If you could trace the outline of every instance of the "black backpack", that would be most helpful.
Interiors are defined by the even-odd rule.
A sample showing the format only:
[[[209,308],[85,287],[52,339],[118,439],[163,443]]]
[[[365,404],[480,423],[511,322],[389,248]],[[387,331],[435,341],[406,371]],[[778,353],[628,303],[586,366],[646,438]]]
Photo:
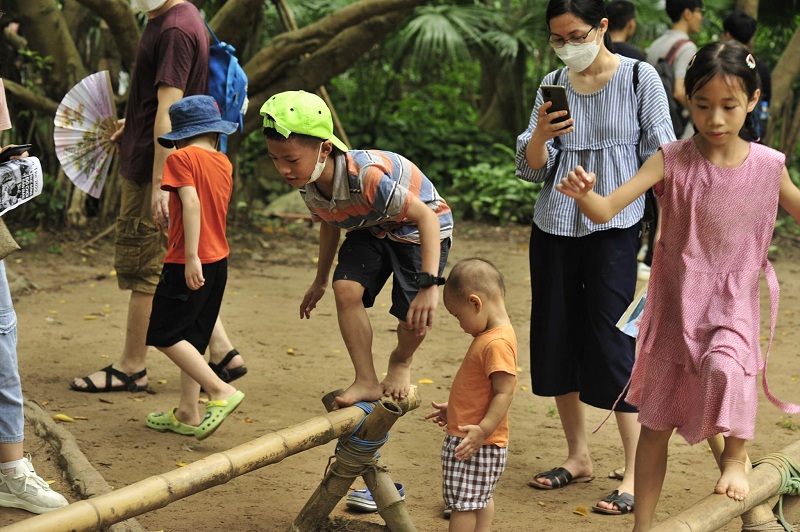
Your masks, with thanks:
[[[691,42],[690,39],[682,39],[675,42],[669,50],[665,57],[659,58],[657,62],[654,66],[661,80],[665,90],[668,102],[669,110],[676,138],[680,139],[684,131],[689,120],[688,113],[684,113],[684,108],[674,99],[675,75],[673,64],[676,56],[680,48],[686,43]]]

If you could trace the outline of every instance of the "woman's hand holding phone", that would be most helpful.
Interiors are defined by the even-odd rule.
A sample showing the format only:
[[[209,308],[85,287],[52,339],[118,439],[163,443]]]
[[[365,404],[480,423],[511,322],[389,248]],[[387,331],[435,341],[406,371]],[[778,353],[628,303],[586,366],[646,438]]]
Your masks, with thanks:
[[[24,144],[22,145],[11,145],[7,146],[0,151],[0,163],[4,163],[8,161],[13,158],[22,158],[28,156],[28,151],[33,146],[30,144]]]
[[[573,120],[570,113],[565,87],[558,85],[543,85],[541,89],[544,102],[539,110],[539,118],[537,124],[537,130],[541,126],[548,140],[573,131]]]

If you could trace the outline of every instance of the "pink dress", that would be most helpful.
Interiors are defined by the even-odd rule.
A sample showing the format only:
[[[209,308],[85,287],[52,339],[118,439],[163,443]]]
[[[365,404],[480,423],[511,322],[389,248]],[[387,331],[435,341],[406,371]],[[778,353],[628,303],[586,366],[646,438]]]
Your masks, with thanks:
[[[759,301],[759,280],[761,269],[765,270],[770,289],[773,330],[777,311],[778,290],[774,272],[767,258],[777,212],[784,154],[752,142],[747,158],[739,168],[719,168],[704,158],[691,138],[664,145],[665,178],[656,188],[662,216],[662,233],[655,250],[647,297],[639,334],[639,354],[633,369],[627,401],[640,409],[639,422],[653,430],[675,429],[692,445],[718,433],[750,440],[754,435],[758,388],[757,373],[764,366],[759,343],[760,308]],[[787,410],[797,406],[781,404]]]

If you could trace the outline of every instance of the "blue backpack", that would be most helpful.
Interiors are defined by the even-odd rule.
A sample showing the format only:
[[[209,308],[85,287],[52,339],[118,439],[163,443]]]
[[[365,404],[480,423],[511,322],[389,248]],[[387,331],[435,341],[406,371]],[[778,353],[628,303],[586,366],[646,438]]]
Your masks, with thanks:
[[[217,102],[223,119],[239,124],[239,131],[243,133],[243,119],[248,107],[247,89],[249,80],[235,55],[235,48],[229,44],[219,40],[211,29],[207,22],[204,22],[214,42],[209,49],[209,85],[208,92]],[[222,134],[220,141],[220,149],[225,154],[227,146],[227,135]]]

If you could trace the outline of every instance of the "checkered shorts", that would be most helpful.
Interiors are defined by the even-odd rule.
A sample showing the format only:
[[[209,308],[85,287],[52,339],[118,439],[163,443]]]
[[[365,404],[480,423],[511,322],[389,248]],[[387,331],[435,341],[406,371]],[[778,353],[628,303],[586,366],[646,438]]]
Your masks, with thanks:
[[[507,448],[501,448],[494,445],[484,445],[476,454],[466,461],[461,461],[455,458],[455,450],[463,438],[447,435],[444,440],[442,448],[443,494],[446,509],[451,509],[455,511],[470,511],[484,509],[492,497],[496,484],[505,468],[507,456]]]

